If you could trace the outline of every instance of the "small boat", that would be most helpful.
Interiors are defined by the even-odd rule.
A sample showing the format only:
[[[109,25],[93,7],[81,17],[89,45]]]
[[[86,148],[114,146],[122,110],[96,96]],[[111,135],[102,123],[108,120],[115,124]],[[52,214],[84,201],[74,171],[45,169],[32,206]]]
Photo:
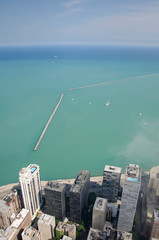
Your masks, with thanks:
[[[110,104],[110,102],[108,100],[105,104],[105,106],[109,106]]]

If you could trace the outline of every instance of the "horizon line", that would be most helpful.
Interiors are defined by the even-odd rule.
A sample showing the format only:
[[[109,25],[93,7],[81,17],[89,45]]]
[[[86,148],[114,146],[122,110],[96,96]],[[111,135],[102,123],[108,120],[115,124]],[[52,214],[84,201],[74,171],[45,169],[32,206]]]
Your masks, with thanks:
[[[121,46],[125,47],[124,46],[145,47],[159,47],[159,45],[158,43],[152,44],[154,43],[122,43],[116,42],[118,43],[114,43],[106,42],[108,43],[102,42],[96,42],[98,43],[92,42],[66,42],[60,43],[56,42],[54,43],[30,43],[8,44],[0,44],[0,48],[5,47],[29,47],[48,46]]]

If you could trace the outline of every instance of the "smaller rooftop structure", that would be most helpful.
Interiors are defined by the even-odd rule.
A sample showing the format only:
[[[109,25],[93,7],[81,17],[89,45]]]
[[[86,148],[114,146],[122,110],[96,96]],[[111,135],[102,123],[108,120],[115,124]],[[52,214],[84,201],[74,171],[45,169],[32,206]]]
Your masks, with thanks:
[[[109,237],[111,236],[112,230],[112,224],[111,223],[106,221],[104,225],[103,232],[103,234],[104,232],[106,236]]]
[[[105,238],[105,234],[104,236],[102,231],[95,230],[97,229],[90,228],[89,233],[87,239],[88,240],[104,240]]]
[[[59,222],[56,228],[57,229],[66,229],[68,231],[75,231],[73,230],[77,228],[76,227],[75,224],[71,224],[62,222]]]
[[[50,226],[54,221],[55,223],[55,217],[47,214],[42,214],[39,219],[38,222],[39,223],[46,224],[44,225],[49,225]]]
[[[72,238],[65,235],[64,235],[62,239],[63,240],[72,240]]]
[[[73,240],[77,239],[76,238],[76,228],[75,224],[70,224],[62,222],[59,222],[56,228],[56,231],[62,232],[64,234],[62,235],[67,235],[69,237]]]
[[[95,202],[94,207],[95,209],[102,210],[102,211],[106,209],[107,203],[107,199],[99,197],[97,197]]]
[[[125,176],[128,181],[136,182],[140,182],[141,180],[141,168],[140,170],[139,165],[132,164],[128,164],[130,165],[126,167],[126,176]]]
[[[117,240],[132,240],[132,233],[130,233],[122,231],[118,231],[117,236]]]
[[[154,221],[159,222],[159,210],[154,210]]]
[[[48,181],[45,187],[45,188],[57,191],[62,192],[63,190],[64,188],[65,190],[66,184],[56,182],[52,181]]]
[[[121,174],[121,168],[119,167],[112,166],[106,165],[104,169],[104,171],[114,173],[112,172],[117,173]]]
[[[82,191],[84,183],[88,180],[88,177],[90,177],[90,172],[85,170],[80,170],[74,182],[74,183],[71,188],[70,191],[74,192],[78,192],[80,193]]]
[[[40,234],[38,230],[37,230],[31,226],[27,227],[26,227],[22,233],[22,239],[33,239],[31,238],[39,239],[40,238]]]
[[[6,230],[0,229],[0,239],[3,240],[14,239],[15,235],[17,234],[17,230],[12,228],[10,225]]]
[[[118,204],[116,203],[107,203],[107,207],[111,213],[112,217],[115,218],[116,218],[118,211]]]
[[[11,225],[12,228],[18,229],[22,223],[29,213],[29,210],[23,208],[20,213],[16,216],[16,218]]]

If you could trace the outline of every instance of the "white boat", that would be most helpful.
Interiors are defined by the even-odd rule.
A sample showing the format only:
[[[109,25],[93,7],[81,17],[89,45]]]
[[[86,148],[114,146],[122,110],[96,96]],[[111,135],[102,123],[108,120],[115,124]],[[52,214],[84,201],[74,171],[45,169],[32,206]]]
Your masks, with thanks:
[[[110,102],[108,100],[105,104],[105,106],[109,106],[110,104]]]

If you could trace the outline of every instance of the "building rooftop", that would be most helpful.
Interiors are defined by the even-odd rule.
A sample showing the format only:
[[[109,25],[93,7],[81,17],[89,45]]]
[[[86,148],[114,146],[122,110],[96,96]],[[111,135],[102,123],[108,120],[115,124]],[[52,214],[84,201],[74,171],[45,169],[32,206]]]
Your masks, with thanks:
[[[66,184],[56,182],[50,181],[49,180],[45,187],[47,189],[49,189],[61,192],[66,188]]]
[[[3,213],[7,213],[10,209],[10,208],[6,203],[6,201],[2,200],[0,200],[0,212]]]
[[[128,181],[136,182],[140,182],[141,180],[141,168],[140,170],[139,165],[132,164],[128,164],[130,165],[126,167],[126,172],[125,176]]]
[[[23,176],[26,180],[28,178],[29,180],[32,176],[32,175],[36,173],[36,170],[39,170],[39,166],[35,164],[30,164],[28,167],[24,168],[23,167],[19,173],[20,178],[23,178]]]
[[[11,202],[13,199],[14,201],[15,196],[17,196],[17,191],[15,189],[13,190],[4,197],[3,199],[7,204]]]
[[[159,210],[154,210],[154,221],[159,221]]]
[[[22,233],[22,237],[25,236],[30,237],[28,238],[34,237],[38,237],[40,233],[34,228],[30,226],[28,227],[26,227]]]
[[[90,175],[90,172],[85,170],[80,170],[75,180],[73,185],[72,186],[70,190],[72,192],[78,192],[80,193],[83,188],[84,183],[85,183]]]
[[[104,172],[110,172],[117,173],[121,174],[121,170],[123,170],[119,167],[112,166],[106,165],[104,169]]]
[[[53,224],[54,226],[55,222],[55,217],[47,214],[41,214],[41,216],[39,218],[38,222],[46,225],[52,225]]]
[[[91,228],[90,227],[89,233],[87,239],[88,240],[104,240],[105,238],[102,232],[103,231],[99,231],[95,229]]]
[[[97,197],[94,205],[94,208],[102,211],[106,209],[107,203],[107,199],[99,197]]]
[[[0,239],[3,240],[13,239],[15,237],[15,233],[17,233],[17,230],[12,228],[10,225],[6,230],[0,229]]]
[[[63,240],[71,240],[73,239],[67,236],[65,234],[62,239]]]
[[[122,231],[118,231],[117,236],[119,240],[132,240],[132,233],[130,233]]]
[[[112,224],[111,223],[106,221],[103,229],[103,232],[106,233],[106,236],[109,237],[111,236],[112,230]]]
[[[77,228],[76,227],[74,224],[70,224],[62,222],[59,222],[56,228],[56,230],[60,230],[59,231],[62,229],[66,229],[64,230],[71,232],[75,232],[73,231]]]
[[[29,210],[23,208],[20,213],[16,216],[16,218],[11,225],[12,228],[18,229],[19,227],[22,223],[26,217],[29,213]]]

